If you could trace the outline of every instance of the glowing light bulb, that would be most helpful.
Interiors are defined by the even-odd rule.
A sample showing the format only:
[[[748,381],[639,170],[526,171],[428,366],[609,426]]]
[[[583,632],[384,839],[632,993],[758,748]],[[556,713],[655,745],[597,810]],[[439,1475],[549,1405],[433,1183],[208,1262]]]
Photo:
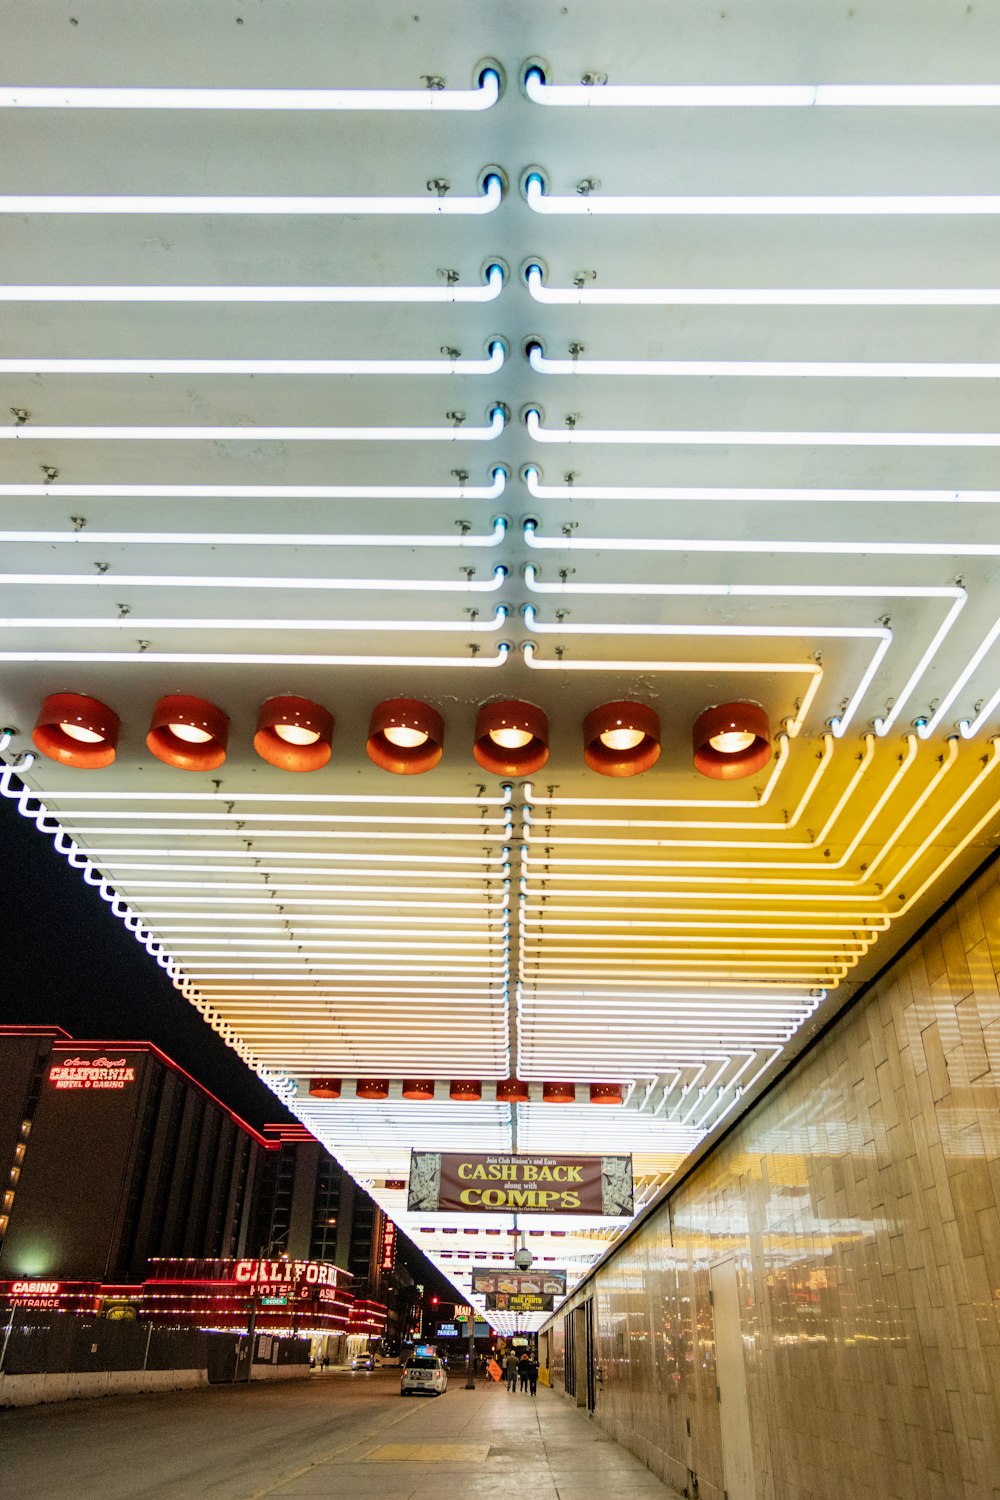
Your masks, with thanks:
[[[427,743],[429,737],[427,732],[410,726],[402,725],[393,725],[388,727],[383,731],[385,739],[395,746],[402,748],[416,748]]]
[[[61,722],[59,726],[63,733],[72,739],[87,744],[96,744],[103,743],[105,739],[104,735],[86,728],[79,724],[67,722]]]
[[[167,728],[175,737],[185,742],[193,744],[202,744],[210,742],[213,738],[212,734],[194,725],[182,723],[170,723]]]
[[[304,746],[315,744],[320,738],[319,732],[294,723],[274,725],[274,733],[285,742],[295,745]]]
[[[499,727],[489,731],[489,738],[498,746],[508,749],[520,749],[530,744],[533,737],[529,730],[515,727]]]
[[[645,737],[642,730],[629,727],[619,727],[604,731],[599,737],[602,744],[608,749],[626,751],[636,748]]]
[[[751,731],[735,730],[729,730],[711,737],[709,743],[712,748],[723,754],[736,754],[750,747],[755,742],[755,736]]]

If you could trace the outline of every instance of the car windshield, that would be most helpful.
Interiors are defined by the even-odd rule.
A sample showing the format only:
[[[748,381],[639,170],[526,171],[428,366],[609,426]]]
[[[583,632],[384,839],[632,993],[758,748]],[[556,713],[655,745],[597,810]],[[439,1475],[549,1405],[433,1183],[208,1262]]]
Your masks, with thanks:
[[[435,1370],[441,1367],[439,1359],[428,1357],[417,1357],[409,1360],[406,1366],[407,1369],[418,1369]]]

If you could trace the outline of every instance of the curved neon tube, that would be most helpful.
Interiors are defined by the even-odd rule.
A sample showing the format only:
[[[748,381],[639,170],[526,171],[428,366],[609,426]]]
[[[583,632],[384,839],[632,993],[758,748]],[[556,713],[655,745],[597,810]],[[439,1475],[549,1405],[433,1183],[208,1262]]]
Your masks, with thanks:
[[[825,886],[867,885],[890,851],[900,840],[910,823],[943,779],[954,766],[958,755],[958,737],[953,735],[949,740],[945,755],[940,758],[940,764],[930,781],[913,801],[895,825],[891,835],[860,875],[848,880],[808,879],[799,878],[799,891],[789,896],[789,900],[804,900],[806,891],[823,891],[823,900],[844,900],[842,896],[826,894]],[[842,867],[855,850],[909,767],[916,752],[916,736],[909,735],[909,748],[897,774],[882,794],[871,812],[859,828],[844,855],[828,868]],[[858,894],[857,901],[885,900],[933,840],[933,835],[928,835],[886,887],[876,895]],[[743,870],[811,870],[811,865],[789,861],[741,861]],[[694,868],[701,870],[735,867],[736,862],[714,859],[698,863],[691,861],[672,861],[662,861],[672,871]],[[672,879],[708,885],[729,883],[740,877],[723,874],[673,874]],[[746,874],[742,878],[747,885],[762,886],[782,885],[789,882],[789,877],[775,879],[757,874]],[[949,822],[957,809],[972,794],[968,788],[934,829],[934,835]],[[648,865],[653,863],[646,858],[633,861],[612,860],[610,864]],[[997,747],[1000,741],[992,741],[990,766],[997,762]],[[578,840],[550,838],[549,843],[573,843]],[[976,787],[985,775],[982,771],[971,786]],[[546,857],[547,864],[558,864],[559,860]],[[705,898],[709,891],[699,892],[700,898]]]
[[[546,287],[540,266],[528,266],[525,279],[533,300],[545,305],[600,306],[975,306],[1000,306],[1000,288],[791,288],[693,287],[649,288]],[[4,289],[0,287],[0,301],[4,296]]]
[[[788,446],[897,447],[1000,447],[1000,433],[915,431],[909,432],[758,430],[714,430],[546,429],[541,426],[537,410],[526,412],[526,425],[530,437],[539,443],[587,445]],[[22,427],[6,430],[22,436],[30,428]]]
[[[777,737],[778,741],[767,782],[759,797],[727,799],[726,810],[747,808],[760,809],[768,803],[789,760],[789,736],[781,731]],[[718,799],[675,798],[657,799],[628,797],[628,807],[719,809]],[[538,799],[547,806],[600,807],[617,807],[622,805],[620,798],[567,798],[546,796]],[[528,782],[522,785],[526,807],[536,801],[532,783]],[[784,821],[778,826],[786,827]]]
[[[524,85],[527,97],[536,104],[559,107],[612,108],[642,107],[703,108],[901,107],[905,108],[948,107],[1000,107],[1000,86],[991,84],[831,84],[779,84],[549,85],[540,69],[532,68],[525,75]]]
[[[484,285],[463,286],[446,284],[440,287],[420,286],[376,286],[186,285],[16,284],[0,285],[0,302],[86,302],[185,303],[486,303],[495,300],[504,288],[504,271],[498,263],[489,267]]]
[[[493,68],[483,70],[478,87],[471,90],[432,89],[416,90],[380,89],[287,89],[164,87],[64,87],[10,86],[0,89],[0,108],[129,110],[278,111],[343,111],[478,112],[491,108],[500,98],[500,78]]]
[[[922,739],[929,738],[950,708],[959,694],[1000,636],[1000,615],[996,620],[968,662],[934,712],[927,719],[918,721],[917,731]],[[963,738],[970,738],[980,728],[1000,700],[1000,692],[991,696],[972,724],[967,720],[960,721],[958,727]]]
[[[739,662],[639,661],[604,660],[570,661],[559,659],[549,661],[537,659],[535,642],[522,642],[522,654],[526,665],[533,670],[558,671],[608,671],[644,673],[653,672],[703,672],[707,671],[740,673],[805,674],[810,680],[794,718],[784,721],[785,732],[793,739],[798,735],[811,707],[823,677],[823,668],[814,663]],[[0,652],[0,660],[5,659]]]
[[[490,548],[504,541],[508,525],[505,517],[496,517],[491,532],[483,534],[457,532],[447,535],[412,534],[395,532],[385,533],[206,532],[102,531],[87,529],[85,533],[71,529],[59,530],[0,530],[0,542],[15,543],[41,542],[46,543],[129,545],[160,544],[206,546],[240,546],[349,547],[354,546],[377,547]]]
[[[873,216],[994,215],[1000,213],[1000,195],[784,195],[677,195],[633,197],[593,194],[562,197],[546,194],[540,176],[531,173],[525,184],[525,196],[530,209],[544,215],[611,216]],[[31,208],[4,209],[4,203],[29,203],[39,200],[0,199],[0,211],[31,212]]]
[[[548,847],[606,845],[614,847],[697,848],[719,850],[772,848],[777,852],[814,849],[826,843],[838,818],[868,770],[874,751],[874,737],[866,735],[865,750],[855,771],[817,837],[804,843],[777,844],[773,841],[714,840],[632,839],[620,837],[563,837],[557,825],[538,838]],[[914,817],[955,762],[958,741],[951,738],[941,764],[922,792],[911,801],[905,814],[897,822],[890,837],[868,864],[863,877],[848,882],[820,880],[806,882],[811,885],[867,884]],[[856,829],[841,855],[824,863],[823,870],[844,869],[891,797],[897,790],[913,765],[917,754],[917,738],[910,734],[907,738],[907,748],[891,778]],[[792,870],[809,872],[817,867],[809,862],[780,859],[760,861],[714,859],[710,862],[662,859],[664,869],[705,869],[704,880],[714,882],[729,878],[715,875],[714,871],[734,868],[774,871]]]
[[[529,352],[529,365],[535,373],[551,376],[759,378],[793,378],[1000,379],[1000,363],[984,361],[968,362],[920,362],[745,360],[606,360],[581,358],[549,359],[538,345],[532,345]],[[12,363],[23,369],[31,362],[10,362],[0,361],[0,371]]]
[[[446,499],[493,500],[505,493],[507,477],[505,469],[498,467],[492,471],[492,484],[484,487],[463,485],[443,486],[317,486],[225,485],[153,485],[142,483],[130,485],[100,484],[72,485],[55,483],[38,485],[13,484],[0,486],[0,497],[36,498],[41,497],[68,498],[190,498],[210,500],[223,499],[299,499],[316,500],[339,499],[355,500],[402,499],[425,500]]]
[[[725,819],[709,822],[693,822],[685,820],[643,820],[628,818],[589,819],[561,818],[555,823],[551,818],[551,804],[546,804],[545,835],[538,838],[541,842],[557,844],[572,841],[562,838],[563,828],[585,828],[606,831],[639,828],[647,830],[674,829],[717,831],[747,830],[751,832],[774,831],[787,832],[796,826],[832,759],[834,736],[824,735],[823,749],[811,778],[794,812],[784,820],[773,824]],[[674,848],[741,849],[810,850],[826,843],[835,824],[870,768],[874,755],[875,739],[866,734],[863,753],[857,757],[857,764],[845,787],[818,833],[806,841],[777,843],[772,839],[656,839],[657,846]],[[525,817],[525,835],[529,844],[535,840],[531,819]],[[596,839],[619,846],[623,842],[617,835],[612,839]],[[632,804],[619,801],[616,806],[630,808]],[[607,907],[593,910],[614,911]],[[635,840],[640,845],[646,840]]]
[[[480,193],[473,197],[446,196],[392,197],[158,195],[0,195],[0,215],[163,215],[314,216],[346,215],[359,216],[480,216],[494,212],[503,200],[503,188],[499,177],[491,174]]]
[[[799,639],[803,633],[802,626],[739,626],[680,624],[638,624],[604,623],[567,625],[563,622],[547,625],[538,622],[535,606],[529,603],[522,607],[527,626],[540,634],[617,635],[682,637]],[[852,721],[857,709],[892,643],[892,630],[883,626],[861,627],[816,626],[816,631],[830,638],[874,640],[878,643],[862,677],[848,703],[838,716],[830,720],[831,732],[838,738],[842,737]],[[676,670],[691,670],[691,663],[677,665]]]
[[[0,440],[25,441],[73,440],[132,441],[294,442],[307,441],[384,441],[459,442],[490,441],[501,435],[505,426],[505,417],[501,407],[494,407],[489,426],[483,428],[459,426],[435,428],[287,427],[237,426],[233,427],[103,426],[33,426],[29,424],[0,427]]]
[[[237,359],[35,358],[0,359],[0,373],[130,375],[139,374],[359,376],[424,376],[453,375],[481,376],[497,373],[504,366],[505,352],[503,343],[494,339],[486,359],[441,358],[428,360],[412,359]]]

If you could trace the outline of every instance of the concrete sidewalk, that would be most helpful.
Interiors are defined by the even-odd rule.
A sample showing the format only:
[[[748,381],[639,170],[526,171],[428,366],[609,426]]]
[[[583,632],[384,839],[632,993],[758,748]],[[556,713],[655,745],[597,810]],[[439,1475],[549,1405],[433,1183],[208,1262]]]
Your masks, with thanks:
[[[349,1497],[353,1500],[476,1500],[511,1492],[538,1500],[600,1500],[635,1495],[638,1500],[676,1500],[676,1494],[562,1397],[540,1386],[537,1397],[507,1392],[505,1385],[479,1385],[474,1393],[465,1390],[461,1381],[453,1380],[443,1398],[414,1398],[399,1403],[404,1409],[390,1426],[335,1450],[255,1496],[252,1500],[280,1500],[284,1497]]]

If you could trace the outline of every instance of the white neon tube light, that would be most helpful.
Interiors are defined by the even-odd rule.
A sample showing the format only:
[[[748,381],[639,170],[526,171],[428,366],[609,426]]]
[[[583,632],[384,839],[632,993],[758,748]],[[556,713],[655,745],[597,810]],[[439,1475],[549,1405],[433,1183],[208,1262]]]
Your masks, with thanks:
[[[829,555],[916,556],[1000,556],[1000,544],[989,543],[909,542],[902,539],[890,542],[861,542],[798,540],[734,540],[722,538],[679,538],[547,537],[539,535],[536,521],[529,517],[523,524],[526,544],[534,549],[639,552],[772,553]],[[616,592],[632,592],[632,584],[613,586]],[[552,588],[537,588],[536,592],[556,592]],[[592,589],[597,594],[600,586],[593,584]],[[639,585],[636,592],[644,592],[644,586]],[[953,591],[941,590],[942,596]]]
[[[290,804],[307,800],[310,806],[325,804],[363,805],[370,804],[381,810],[386,806],[435,806],[442,805],[478,808],[495,805],[499,811],[510,804],[513,790],[509,783],[501,786],[498,793],[481,797],[449,796],[437,793],[415,794],[315,793],[311,788],[306,798],[300,793],[258,792],[243,791],[226,793],[196,790],[180,792],[68,787],[47,794],[59,798],[82,798],[89,801],[154,801],[158,803],[181,802],[209,802],[224,807],[231,802],[240,805],[247,803]],[[380,821],[385,821],[384,814],[380,811]]]
[[[542,305],[604,306],[988,306],[1000,305],[1000,288],[851,288],[685,287],[651,288],[546,287],[540,265],[530,265],[526,271],[525,280],[532,298]],[[5,289],[0,288],[0,300],[4,299]]]
[[[538,499],[600,499],[650,501],[728,501],[754,504],[765,501],[784,503],[849,503],[948,504],[969,503],[995,505],[1000,502],[1000,490],[861,489],[833,489],[760,487],[638,486],[613,485],[585,486],[576,485],[542,485],[537,467],[530,465],[524,468],[523,475],[529,494]],[[0,486],[0,495],[7,492]]]
[[[318,666],[467,667],[479,670],[498,668],[506,662],[511,649],[508,643],[499,643],[496,657],[472,656],[466,657],[382,655],[283,654],[275,653],[165,652],[133,650],[129,652],[67,651],[1,651],[0,661],[27,663],[49,662],[82,663],[124,663],[140,661],[167,664],[215,664],[219,665]]]
[[[260,442],[339,441],[463,442],[490,441],[501,435],[505,425],[504,411],[494,406],[488,427],[401,427],[379,428],[357,427],[276,427],[250,426],[219,427],[123,426],[33,426],[29,424],[0,427],[0,440],[25,441],[47,441],[51,440]]]
[[[559,107],[609,108],[650,107],[693,108],[832,107],[975,108],[1000,106],[1000,86],[992,84],[959,83],[939,84],[709,84],[625,85],[592,84],[549,85],[541,69],[532,66],[525,74],[524,84],[527,97],[536,104]]]
[[[147,617],[131,615],[106,619],[87,617],[18,617],[0,618],[0,629],[40,629],[116,631],[131,629],[164,631],[187,630],[209,633],[220,631],[293,632],[301,633],[350,631],[358,634],[381,633],[414,633],[413,620],[373,619],[369,620],[329,619]],[[492,616],[479,620],[421,621],[419,627],[421,632],[489,634],[501,630],[509,614],[508,606],[496,605]]]
[[[581,358],[553,359],[546,356],[539,345],[533,344],[529,351],[530,368],[538,374],[553,376],[656,377],[813,378],[1000,379],[1000,362],[920,362],[744,360],[606,360]],[[10,362],[0,361],[0,371]],[[18,362],[20,369],[30,362]]]
[[[507,473],[501,466],[492,470],[492,483],[488,486],[312,486],[231,485],[99,484],[74,485],[54,483],[37,485],[15,484],[0,485],[0,498],[142,498],[247,499],[251,500],[290,499],[324,500],[333,499],[359,500],[402,499],[425,500],[446,499],[492,500],[500,497],[506,489]]]
[[[506,349],[501,341],[493,340],[486,359],[439,358],[430,360],[384,359],[234,359],[34,358],[0,359],[0,373],[130,375],[141,374],[354,376],[384,376],[491,375],[503,368]]]
[[[503,200],[503,187],[499,176],[490,175],[479,194],[473,197],[429,196],[344,197],[322,196],[110,195],[0,195],[0,215],[153,215],[322,216],[480,216],[494,212]]]
[[[274,828],[274,824],[283,822],[306,823],[331,828],[338,825],[363,827],[365,840],[405,837],[400,830],[409,828],[439,830],[439,840],[467,838],[481,841],[487,829],[495,829],[498,836],[507,836],[511,825],[496,818],[379,817],[375,814],[363,816],[311,812],[247,813],[228,808],[214,812],[167,812],[145,811],[140,815],[152,821],[171,824],[178,818],[185,818],[194,823],[236,823],[240,829],[245,825],[265,824],[268,834],[294,836],[294,830]],[[103,819],[134,823],[138,815],[134,812],[78,809],[64,814],[64,828],[72,827],[73,823]],[[470,834],[452,832],[453,827],[478,830]],[[185,830],[171,827],[168,831],[174,837]],[[206,831],[222,834],[225,828]],[[376,829],[369,829],[369,824],[376,824]]]
[[[699,430],[547,429],[541,426],[538,412],[533,409],[526,412],[526,424],[530,438],[540,443],[550,444],[736,446],[955,447],[1000,447],[1000,433],[914,431],[910,432],[824,431]],[[23,427],[6,432],[21,436],[30,429]]]
[[[505,538],[508,523],[504,517],[496,517],[491,532],[482,534],[456,532],[444,535],[401,533],[376,533],[214,532],[136,531],[65,530],[0,530],[0,543],[68,543],[76,547],[84,543],[106,545],[141,545],[248,546],[341,547],[469,548],[497,546]]]
[[[917,731],[922,739],[928,738],[942,720],[969,679],[1000,636],[1000,618],[999,616],[934,712],[928,719],[918,722]],[[969,738],[982,724],[1000,699],[999,695],[990,698],[985,707],[978,711],[974,726],[966,719],[958,726],[963,738]]]
[[[1000,214],[1000,195],[786,195],[676,195],[633,197],[593,194],[554,197],[545,192],[541,177],[533,173],[526,179],[525,194],[529,208],[540,214],[563,216],[976,216]],[[33,212],[31,207],[4,208],[4,204],[28,204],[47,200],[0,199],[0,212]]]
[[[479,86],[469,91],[438,88],[419,90],[377,89],[291,89],[159,87],[66,87],[8,86],[0,89],[0,108],[49,109],[245,111],[343,111],[478,112],[491,108],[500,98],[500,78],[494,68],[485,68],[480,76]]]
[[[504,564],[495,564],[490,578],[478,581],[473,579],[455,580],[334,579],[263,576],[119,574],[0,573],[0,584],[28,584],[32,586],[80,587],[105,587],[119,585],[132,587],[273,589],[295,591],[427,592],[492,593],[502,587],[508,573]],[[409,622],[415,630],[421,623],[414,618]]]
[[[489,267],[484,285],[390,286],[174,285],[28,284],[0,285],[0,302],[248,303],[400,303],[471,304],[491,302],[499,296],[504,287],[504,271],[498,263]]]

